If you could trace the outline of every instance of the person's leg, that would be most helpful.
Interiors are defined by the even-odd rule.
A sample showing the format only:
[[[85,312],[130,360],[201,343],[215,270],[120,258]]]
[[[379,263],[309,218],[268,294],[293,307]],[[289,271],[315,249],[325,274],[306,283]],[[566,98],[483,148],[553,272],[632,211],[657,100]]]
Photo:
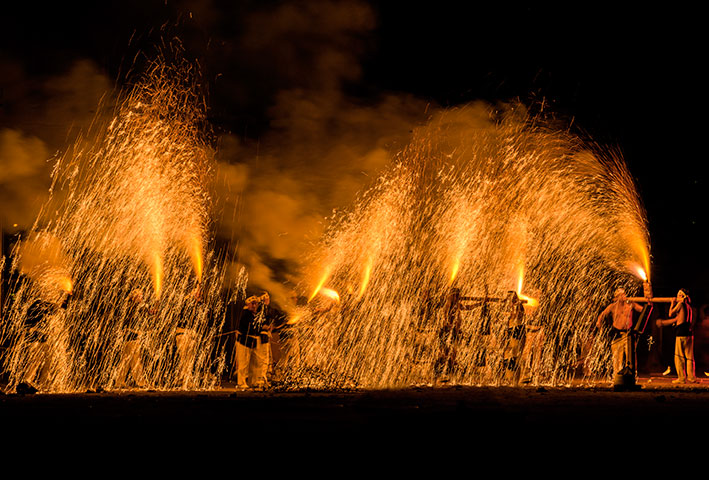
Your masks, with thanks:
[[[684,354],[683,343],[683,339],[687,337],[677,337],[675,343],[675,366],[678,376],[677,383],[684,383],[686,380],[685,370],[686,366],[686,359]]]
[[[611,344],[612,357],[613,371],[613,375],[617,374],[623,369],[624,365],[625,354],[626,346],[625,338],[623,336],[619,336],[613,340]]]
[[[249,368],[251,357],[251,349],[237,342],[236,347],[237,375],[237,386],[240,388],[248,388],[247,378],[249,373]]]
[[[258,339],[257,344],[252,353],[251,358],[250,377],[249,382],[253,388],[264,388],[268,386],[267,381],[266,374],[268,363],[268,351],[269,343],[261,343],[261,339]]]
[[[695,368],[695,364],[693,348],[693,336],[685,337],[684,348],[684,353],[686,360],[686,372],[687,380],[691,382],[696,382]]]

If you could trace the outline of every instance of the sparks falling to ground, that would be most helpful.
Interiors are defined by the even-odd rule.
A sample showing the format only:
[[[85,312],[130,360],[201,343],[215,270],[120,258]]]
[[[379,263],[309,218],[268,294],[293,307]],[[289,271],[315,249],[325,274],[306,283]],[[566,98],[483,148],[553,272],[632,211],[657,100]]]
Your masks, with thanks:
[[[348,213],[336,218],[312,264],[329,266],[313,272],[313,298],[326,287],[340,294],[341,299],[329,308],[313,308],[297,322],[298,355],[290,356],[285,373],[297,383],[315,386],[393,387],[442,381],[469,384],[513,383],[522,379],[534,383],[560,384],[579,373],[593,379],[607,375],[607,351],[594,327],[596,317],[618,286],[635,292],[649,267],[649,243],[645,217],[631,177],[620,157],[562,131],[552,130],[518,106],[494,113],[472,106],[444,112],[417,132],[396,163]],[[516,334],[520,304],[524,305],[526,339]]]
[[[44,391],[65,392],[126,387],[196,389],[214,387],[224,362],[215,348],[224,306],[220,294],[223,271],[213,253],[203,251],[208,239],[210,198],[205,189],[214,159],[204,137],[204,101],[195,91],[195,74],[190,65],[155,62],[107,117],[98,116],[91,130],[57,161],[49,203],[13,256],[13,267],[22,274],[13,289],[2,326],[2,339],[10,345],[3,358],[3,368],[10,378],[10,389],[21,382],[30,382]]]

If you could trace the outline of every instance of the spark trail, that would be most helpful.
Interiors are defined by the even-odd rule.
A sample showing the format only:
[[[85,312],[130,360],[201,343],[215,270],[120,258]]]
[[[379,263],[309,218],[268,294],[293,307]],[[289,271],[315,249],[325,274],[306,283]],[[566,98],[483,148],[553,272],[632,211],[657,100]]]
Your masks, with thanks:
[[[204,249],[209,243],[210,197],[205,187],[213,169],[213,154],[204,136],[206,122],[203,98],[196,91],[197,74],[187,62],[154,61],[130,91],[121,95],[112,111],[97,117],[89,131],[56,162],[50,200],[24,241],[13,255],[13,268],[21,274],[14,284],[0,333],[8,347],[3,358],[3,368],[10,378],[10,388],[26,380],[44,391],[59,392],[119,388],[129,384],[161,389],[201,389],[214,387],[223,366],[223,357],[216,349],[216,336],[225,313],[220,293],[225,269],[215,253]],[[123,376],[137,357],[143,367]]]
[[[533,383],[558,384],[566,382],[579,371],[592,378],[606,375],[606,351],[595,328],[595,319],[616,287],[638,290],[642,272],[649,272],[649,243],[645,215],[631,178],[621,158],[567,132],[553,129],[518,105],[495,111],[469,106],[442,112],[427,125],[415,131],[411,143],[398,156],[394,166],[345,214],[336,216],[311,264],[328,266],[312,271],[312,309],[294,325],[300,354],[287,359],[288,378],[296,384],[320,387],[351,386],[381,388],[433,382],[442,378],[458,384],[511,384],[509,354],[511,341],[510,301],[458,302],[451,287],[459,289],[462,296],[506,299],[513,290],[526,300],[527,348],[516,360]],[[341,300],[329,309],[315,308],[315,304],[329,301],[318,293],[326,287],[340,293]]]

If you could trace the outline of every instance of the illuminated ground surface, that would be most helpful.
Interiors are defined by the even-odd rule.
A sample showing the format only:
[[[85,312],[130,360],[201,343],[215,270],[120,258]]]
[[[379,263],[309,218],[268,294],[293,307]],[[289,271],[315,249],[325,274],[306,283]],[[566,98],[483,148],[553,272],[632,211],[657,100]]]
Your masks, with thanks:
[[[565,388],[417,387],[399,390],[338,392],[237,392],[230,383],[220,390],[202,393],[134,392],[91,393],[68,395],[0,395],[0,421],[5,428],[15,432],[62,428],[99,428],[103,431],[183,431],[187,428],[227,431],[261,432],[264,436],[277,432],[285,436],[371,434],[395,435],[400,438],[413,438],[422,433],[447,434],[466,431],[495,440],[505,440],[512,431],[528,439],[541,431],[562,433],[570,430],[601,433],[617,424],[638,432],[669,432],[686,421],[695,426],[703,424],[709,405],[709,377],[703,378],[699,384],[678,386],[671,383],[672,378],[659,376],[639,378],[640,390],[630,392],[615,392],[609,384],[590,386],[573,385]]]

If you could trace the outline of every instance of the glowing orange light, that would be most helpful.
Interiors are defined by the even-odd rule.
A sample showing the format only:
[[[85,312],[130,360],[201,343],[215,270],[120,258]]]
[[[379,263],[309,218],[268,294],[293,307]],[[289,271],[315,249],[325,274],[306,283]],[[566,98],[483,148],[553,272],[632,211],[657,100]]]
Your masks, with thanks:
[[[642,267],[638,265],[638,266],[635,267],[636,273],[640,279],[646,282],[648,281],[648,277],[645,271]]]
[[[330,274],[330,267],[327,267],[324,272],[318,284],[309,298],[308,301],[309,302],[319,293]]]
[[[631,234],[629,242],[635,253],[635,260],[628,265],[633,274],[638,276],[642,281],[649,281],[650,275],[650,261],[649,248],[641,234]]]
[[[453,264],[450,278],[449,282],[449,286],[452,285],[459,271],[460,265],[460,258],[458,257],[454,260]]]
[[[526,301],[525,306],[530,307],[537,307],[539,304],[537,300],[531,297],[525,295],[521,293],[522,291],[524,275],[524,271],[521,267],[520,269],[518,280],[517,291],[517,295],[520,300]]]
[[[191,240],[190,252],[192,257],[193,265],[198,281],[201,281],[202,277],[203,266],[202,249],[202,242],[198,236],[193,236]]]
[[[538,300],[521,294],[517,296],[522,300],[525,300],[526,302],[525,306],[532,307],[537,307],[539,304]]]
[[[372,267],[372,261],[373,260],[369,259],[366,266],[365,265],[365,270],[363,276],[362,283],[356,300],[360,300],[364,294],[370,279]]]
[[[334,290],[327,288],[320,288],[320,293],[329,298],[337,302],[338,303],[340,302],[340,298],[338,293]]]
[[[71,294],[73,290],[73,284],[72,280],[68,277],[64,276],[59,279],[59,285],[61,289],[67,293]]]
[[[163,269],[162,260],[160,256],[156,254],[154,258],[153,270],[153,274],[154,290],[157,298],[160,294],[162,285]]]

